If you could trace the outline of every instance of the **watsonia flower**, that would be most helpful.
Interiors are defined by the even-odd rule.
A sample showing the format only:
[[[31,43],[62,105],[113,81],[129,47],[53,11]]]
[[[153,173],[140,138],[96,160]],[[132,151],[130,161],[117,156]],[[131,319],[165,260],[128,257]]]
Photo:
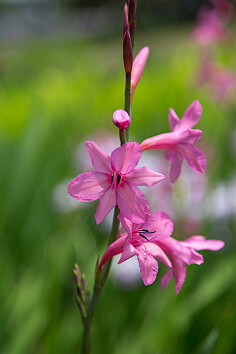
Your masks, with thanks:
[[[186,277],[186,265],[195,264],[201,265],[204,261],[202,255],[195,251],[202,250],[209,250],[216,251],[224,247],[224,242],[220,240],[207,240],[202,236],[193,236],[183,241],[178,241],[171,237],[169,237],[163,240],[158,240],[157,245],[167,254],[171,261],[172,265],[172,269],[169,269],[162,279],[161,283],[163,288],[165,288],[173,275],[176,283],[176,296],[182,287]]]
[[[86,172],[79,175],[69,183],[67,191],[72,198],[85,202],[93,201],[100,198],[95,216],[96,223],[99,224],[117,204],[122,214],[133,222],[138,223],[144,222],[149,214],[149,205],[147,200],[141,191],[135,186],[151,186],[161,181],[164,177],[163,175],[153,171],[144,166],[135,168],[140,160],[142,153],[141,147],[138,143],[134,142],[127,143],[116,149],[111,153],[111,157],[103,151],[92,141],[86,141],[86,147],[95,171]]]
[[[102,259],[99,267],[101,268],[109,259],[118,254],[122,254],[118,263],[119,264],[134,256],[137,256],[142,279],[145,285],[150,285],[155,281],[158,270],[158,264],[155,258],[161,260],[166,266],[171,267],[171,263],[167,256],[157,244],[156,242],[166,238],[172,234],[173,228],[173,224],[166,213],[159,211],[150,216],[146,222],[141,224],[135,224],[120,215],[118,216],[126,233],[124,234],[108,247]]]
[[[202,107],[197,99],[188,108],[185,112],[182,119],[180,120],[173,109],[170,108],[168,118],[172,132],[158,135],[147,139],[142,142],[141,145],[143,151],[148,150],[157,150],[162,149],[166,150],[166,159],[171,162],[170,178],[173,183],[180,175],[183,161],[184,158],[192,169],[199,173],[204,173],[206,166],[206,160],[204,154],[197,148],[193,145],[201,138],[202,131],[198,129],[191,129],[200,119],[202,112]]]
[[[195,264],[199,265],[203,263],[203,256],[195,251],[202,250],[209,250],[216,251],[224,247],[224,242],[220,240],[207,240],[202,236],[193,236],[184,241],[177,241],[171,236],[173,229],[173,224],[166,213],[162,212],[155,212],[144,224],[135,225],[120,215],[119,218],[126,233],[122,235],[113,243],[108,247],[99,265],[100,269],[109,259],[118,254],[122,254],[118,263],[119,264],[136,255],[137,257],[140,269],[141,276],[145,285],[150,285],[155,281],[158,270],[158,264],[155,257],[168,267],[170,268],[161,280],[162,289],[166,287],[172,276],[174,277],[176,284],[176,296],[182,287],[186,277],[186,265]]]

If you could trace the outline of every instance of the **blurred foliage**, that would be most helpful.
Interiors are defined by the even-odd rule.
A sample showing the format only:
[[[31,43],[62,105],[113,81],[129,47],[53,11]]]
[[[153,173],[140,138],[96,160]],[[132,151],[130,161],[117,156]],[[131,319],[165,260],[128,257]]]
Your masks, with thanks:
[[[70,180],[80,172],[73,164],[74,149],[90,135],[99,130],[109,130],[114,136],[117,132],[111,121],[112,113],[123,106],[124,78],[121,53],[122,43],[120,37],[83,40],[47,41],[25,43],[3,47],[0,56],[0,98],[1,116],[0,120],[1,192],[0,218],[1,230],[0,266],[2,270],[0,290],[1,310],[0,342],[1,354],[78,353],[81,339],[81,327],[79,313],[76,307],[72,270],[73,264],[76,260],[92,285],[94,268],[98,253],[102,256],[107,240],[103,225],[97,227],[93,218],[96,202],[89,208],[80,208],[70,213],[58,213],[52,202],[52,192],[57,184]],[[219,220],[220,226],[230,231],[225,249],[218,252],[204,252],[205,262],[201,267],[192,265],[187,268],[187,279],[178,297],[174,296],[174,281],[164,291],[160,289],[160,280],[164,270],[161,266],[156,282],[151,286],[128,291],[120,290],[110,280],[104,289],[94,316],[92,335],[94,353],[167,354],[199,353],[230,354],[236,351],[234,328],[236,316],[235,301],[236,290],[235,273],[235,219]],[[150,45],[150,57],[133,101],[133,111],[132,136],[140,142],[151,135],[169,130],[167,118],[168,107],[173,107],[180,116],[193,100],[198,98],[203,106],[204,112],[198,127],[204,131],[203,144],[211,150],[213,156],[208,166],[211,187],[219,181],[235,174],[235,157],[230,152],[230,135],[235,125],[235,104],[216,103],[206,91],[196,87],[196,71],[198,63],[198,51],[190,42],[188,35],[190,28],[182,27],[169,27],[150,32],[137,33],[136,51],[145,45]],[[226,238],[210,219],[202,231],[208,238]],[[235,46],[231,45],[218,52],[219,60],[227,60],[230,65],[234,61]],[[174,236],[180,236],[176,228]]]

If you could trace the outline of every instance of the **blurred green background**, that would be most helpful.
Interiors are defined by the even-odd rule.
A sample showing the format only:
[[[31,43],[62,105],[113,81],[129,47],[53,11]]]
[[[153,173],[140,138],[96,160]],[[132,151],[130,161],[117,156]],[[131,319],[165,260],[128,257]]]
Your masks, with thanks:
[[[119,3],[115,17],[120,20],[109,30],[104,26],[104,31],[77,31],[76,27],[64,34],[58,28],[59,36],[52,31],[33,34],[17,31],[17,27],[2,27],[0,62],[0,159],[1,163],[0,184],[1,203],[0,208],[0,266],[1,272],[0,295],[0,352],[4,354],[50,354],[79,353],[81,337],[81,326],[79,313],[76,306],[72,270],[74,262],[78,262],[92,287],[94,268],[98,253],[101,257],[106,247],[108,231],[103,224],[97,227],[93,216],[98,202],[76,208],[71,207],[65,193],[67,183],[83,170],[75,162],[76,147],[97,131],[105,131],[116,137],[117,131],[111,121],[114,110],[123,107],[124,77],[122,58],[122,40],[121,29],[122,7]],[[189,37],[194,25],[190,20],[196,9],[188,14],[187,21],[172,21],[168,12],[163,23],[142,24],[141,30],[137,25],[135,54],[145,45],[150,46],[150,55],[142,78],[135,92],[132,111],[132,136],[139,142],[152,135],[169,131],[167,116],[169,106],[173,107],[180,117],[193,100],[199,99],[203,107],[203,115],[197,127],[204,131],[201,147],[209,158],[207,172],[208,180],[206,196],[208,203],[208,212],[202,221],[202,226],[191,234],[200,233],[209,238],[223,239],[226,243],[225,248],[218,252],[203,251],[205,262],[200,266],[192,265],[187,268],[187,278],[181,292],[175,297],[173,279],[165,291],[160,288],[160,280],[165,271],[161,264],[156,282],[146,288],[141,282],[136,288],[124,289],[110,279],[101,295],[94,317],[92,332],[93,353],[133,354],[204,353],[230,354],[236,351],[235,327],[236,321],[235,241],[236,189],[236,100],[215,101],[210,88],[196,86],[199,61],[201,52]],[[234,32],[231,42],[218,46],[215,52],[215,60],[236,71],[236,37]],[[182,220],[176,220],[174,236],[180,240],[192,235],[184,231]],[[137,18],[142,23],[142,5],[141,0]],[[110,18],[101,16],[101,26]],[[213,210],[218,206],[222,212],[218,213]],[[4,20],[4,10],[0,16]]]

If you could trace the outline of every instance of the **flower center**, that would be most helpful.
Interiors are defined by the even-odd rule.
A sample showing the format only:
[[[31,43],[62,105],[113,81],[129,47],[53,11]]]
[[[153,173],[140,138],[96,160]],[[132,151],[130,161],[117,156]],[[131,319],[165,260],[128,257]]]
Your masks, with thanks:
[[[110,178],[110,180],[111,186],[116,187],[118,187],[122,179],[122,175],[118,172],[116,172],[112,174]]]

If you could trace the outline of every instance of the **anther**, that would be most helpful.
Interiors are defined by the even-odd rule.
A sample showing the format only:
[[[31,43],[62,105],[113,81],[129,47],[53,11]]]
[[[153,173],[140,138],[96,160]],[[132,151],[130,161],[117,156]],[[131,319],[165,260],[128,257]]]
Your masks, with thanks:
[[[145,233],[152,234],[156,232],[156,231],[149,232],[151,231],[148,231],[150,230],[144,229],[139,230],[143,233]]]
[[[114,178],[114,174],[112,174],[111,177],[111,186],[113,184]]]
[[[148,238],[145,236],[140,232],[139,231],[139,235],[148,241]]]
[[[119,185],[121,178],[121,176],[119,172],[117,175],[117,187]]]

